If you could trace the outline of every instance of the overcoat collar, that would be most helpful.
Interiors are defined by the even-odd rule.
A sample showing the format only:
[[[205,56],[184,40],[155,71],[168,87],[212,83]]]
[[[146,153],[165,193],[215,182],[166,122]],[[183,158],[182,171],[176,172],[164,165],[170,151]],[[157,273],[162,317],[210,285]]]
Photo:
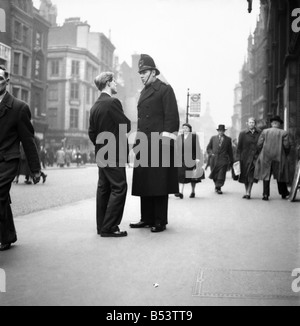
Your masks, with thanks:
[[[8,110],[12,108],[13,102],[13,97],[7,92],[2,101],[0,104],[0,120],[3,116],[4,117]]]
[[[156,81],[150,85],[150,86],[146,88],[146,87],[142,90],[141,95],[139,99],[138,105],[139,105],[145,100],[151,96],[154,92],[159,90],[161,85],[161,81],[158,79],[156,79]]]

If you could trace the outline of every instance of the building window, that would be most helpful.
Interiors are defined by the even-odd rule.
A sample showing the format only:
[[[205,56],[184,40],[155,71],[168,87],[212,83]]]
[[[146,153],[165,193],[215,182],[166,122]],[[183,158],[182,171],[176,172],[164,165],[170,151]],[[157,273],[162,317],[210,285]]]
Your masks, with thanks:
[[[15,75],[19,75],[20,73],[20,64],[21,54],[16,52],[14,54],[14,63],[13,72]]]
[[[51,76],[59,76],[59,60],[52,60],[51,63]]]
[[[54,129],[57,128],[57,123],[58,109],[56,108],[50,108],[48,109],[48,113],[47,115],[49,127],[50,129]]]
[[[88,85],[86,88],[86,103],[89,104],[90,104],[91,96],[90,97],[91,93],[90,88]]]
[[[78,129],[79,113],[78,109],[71,109],[70,112],[70,128],[73,129]]]
[[[29,61],[29,57],[25,55],[23,55],[22,70],[23,77],[28,77],[28,73]]]
[[[80,68],[80,61],[74,61],[73,59],[72,64],[72,68],[71,75],[74,76],[79,76]]]
[[[14,30],[15,28],[14,33],[15,39],[21,41],[21,23],[17,21],[15,21]]]
[[[79,100],[79,84],[75,83],[71,83],[71,92],[70,96],[71,100]]]
[[[6,14],[4,10],[0,8],[0,32],[6,32]]]
[[[23,26],[23,44],[26,46],[30,45],[29,44],[29,29],[25,26]]]
[[[39,80],[43,79],[42,78],[42,68],[41,61],[38,59],[36,59],[35,64],[35,78]]]
[[[86,111],[86,130],[90,129],[89,128],[89,126],[90,120],[89,122],[90,118],[90,112],[88,111]]]
[[[39,32],[37,32],[36,35],[36,47],[41,48],[42,48],[42,34]]]
[[[27,103],[29,103],[29,92],[26,90],[22,90],[21,95],[21,100]]]
[[[35,117],[41,116],[41,94],[39,93],[35,93],[34,102],[34,111]]]
[[[13,87],[12,92],[13,96],[17,98],[19,98],[20,94],[20,88]]]
[[[49,94],[48,97],[49,101],[58,101],[58,85],[54,85],[50,86],[48,94]]]

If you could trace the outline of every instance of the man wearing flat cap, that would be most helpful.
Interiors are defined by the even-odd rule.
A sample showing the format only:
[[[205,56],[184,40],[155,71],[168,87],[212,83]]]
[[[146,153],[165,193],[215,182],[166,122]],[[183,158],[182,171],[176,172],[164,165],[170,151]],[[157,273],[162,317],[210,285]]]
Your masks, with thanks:
[[[129,224],[131,228],[140,228],[151,227],[151,232],[161,232],[165,230],[168,223],[168,204],[169,194],[174,194],[179,192],[178,185],[178,170],[175,166],[174,146],[179,128],[179,116],[176,98],[172,87],[161,81],[157,77],[160,73],[155,64],[153,58],[146,54],[142,54],[139,61],[139,73],[142,81],[145,86],[141,93],[138,103],[138,133],[142,133],[147,139],[146,151],[148,154],[148,164],[145,166],[135,164],[133,175],[132,195],[141,197],[141,222]],[[151,144],[152,136],[159,133],[160,137],[159,143],[155,145]],[[155,155],[156,152],[159,156],[159,161],[157,165],[153,166],[152,162]],[[163,164],[162,156],[167,153],[169,160],[168,165]]]
[[[255,169],[254,178],[258,180],[263,180],[263,200],[268,201],[270,194],[270,181],[272,174],[278,185],[278,190],[283,199],[285,199],[289,196],[289,192],[287,188],[287,184],[289,180],[289,175],[287,155],[289,154],[291,147],[289,136],[287,132],[281,129],[283,122],[279,116],[275,116],[270,120],[271,124],[271,128],[266,129],[262,132],[257,145],[260,152]]]
[[[210,157],[211,174],[210,174],[209,178],[213,180],[215,184],[215,192],[220,195],[223,195],[222,188],[225,184],[226,178],[226,174],[229,168],[233,163],[233,155],[232,142],[231,138],[225,135],[225,125],[219,125],[218,130],[218,135],[212,137],[207,147],[207,152]]]

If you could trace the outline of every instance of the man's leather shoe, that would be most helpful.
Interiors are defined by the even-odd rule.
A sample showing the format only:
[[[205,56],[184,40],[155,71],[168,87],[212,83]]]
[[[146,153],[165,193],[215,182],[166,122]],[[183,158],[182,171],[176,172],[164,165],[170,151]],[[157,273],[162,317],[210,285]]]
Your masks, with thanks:
[[[166,226],[162,225],[158,225],[156,226],[155,226],[151,228],[151,232],[155,233],[162,232],[166,230]]]
[[[217,194],[222,195],[224,193],[219,189],[215,192],[217,192]]]
[[[43,178],[43,183],[47,182],[46,181],[47,175],[42,172],[41,174],[42,180]]]
[[[282,199],[287,199],[289,197],[290,193],[289,192],[284,195],[282,195]]]
[[[132,228],[150,228],[151,226],[151,225],[142,221],[141,221],[137,223],[132,223],[129,225],[131,229]]]
[[[7,244],[1,244],[0,247],[0,251],[5,251],[10,249],[11,247],[11,243]]]
[[[103,232],[101,233],[101,237],[124,237],[128,235],[126,231],[114,231],[116,232],[111,232],[107,233]]]
[[[267,201],[269,200],[269,197],[265,195],[264,195],[262,199],[262,200]]]

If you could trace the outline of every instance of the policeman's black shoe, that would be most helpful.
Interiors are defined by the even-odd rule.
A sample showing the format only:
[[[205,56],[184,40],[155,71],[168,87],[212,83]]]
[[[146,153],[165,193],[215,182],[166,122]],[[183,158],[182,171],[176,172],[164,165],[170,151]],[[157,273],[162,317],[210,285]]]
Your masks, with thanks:
[[[217,194],[222,195],[224,193],[220,190],[222,189],[218,189],[216,190]]]
[[[264,201],[268,201],[269,199],[269,197],[265,195],[264,195],[262,199]]]
[[[10,249],[12,244],[16,242],[17,241],[17,237],[15,237],[12,241],[6,244],[0,244],[0,251],[6,251]]]
[[[101,237],[126,237],[128,235],[126,231],[116,231],[114,232],[103,232],[101,233]]]
[[[162,232],[166,230],[166,226],[164,225],[157,225],[151,228],[151,232],[155,233]]]
[[[195,193],[193,191],[190,196],[190,198],[195,198]]]
[[[150,228],[151,226],[151,225],[145,222],[141,221],[137,223],[130,223],[130,228]]]

